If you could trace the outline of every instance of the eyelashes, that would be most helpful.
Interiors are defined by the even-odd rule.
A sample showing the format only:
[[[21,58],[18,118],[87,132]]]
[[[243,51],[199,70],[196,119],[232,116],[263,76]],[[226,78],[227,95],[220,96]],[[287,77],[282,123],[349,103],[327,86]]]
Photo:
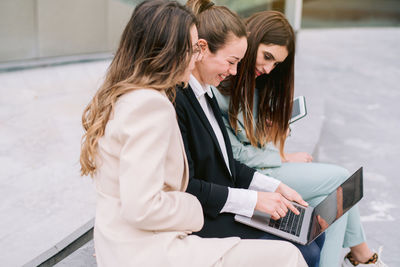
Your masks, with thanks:
[[[267,60],[271,60],[272,59],[269,55],[265,54],[264,55],[264,59]]]
[[[268,61],[276,59],[271,55],[266,53],[265,55],[264,53],[264,59]],[[282,62],[275,62],[274,64],[274,68],[275,67],[281,63]]]

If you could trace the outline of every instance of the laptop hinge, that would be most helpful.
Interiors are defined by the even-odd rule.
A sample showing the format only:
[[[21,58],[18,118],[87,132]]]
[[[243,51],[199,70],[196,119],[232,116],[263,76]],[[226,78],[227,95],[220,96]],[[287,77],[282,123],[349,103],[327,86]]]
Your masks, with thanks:
[[[311,218],[308,229],[307,238],[307,243],[310,239],[311,229],[313,224],[313,220],[315,212],[315,209],[313,209],[312,213],[310,218]]]

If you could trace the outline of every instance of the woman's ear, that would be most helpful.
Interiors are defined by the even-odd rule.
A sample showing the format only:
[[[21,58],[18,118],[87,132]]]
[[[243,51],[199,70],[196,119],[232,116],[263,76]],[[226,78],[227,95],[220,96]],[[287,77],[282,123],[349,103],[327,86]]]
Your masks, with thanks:
[[[199,61],[203,59],[204,55],[209,51],[208,44],[208,42],[204,39],[199,39],[197,43],[198,43],[200,50],[198,61],[199,59]]]

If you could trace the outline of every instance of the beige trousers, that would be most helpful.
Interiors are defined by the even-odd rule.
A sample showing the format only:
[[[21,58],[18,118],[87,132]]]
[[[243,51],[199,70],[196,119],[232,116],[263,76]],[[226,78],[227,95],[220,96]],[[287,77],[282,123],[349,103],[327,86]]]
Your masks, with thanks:
[[[283,267],[293,267],[297,266],[306,267],[307,265],[300,251],[295,246],[288,242],[273,240],[268,240],[242,239],[239,243],[227,252],[214,266],[217,267],[227,266],[232,267],[256,267],[260,266]]]

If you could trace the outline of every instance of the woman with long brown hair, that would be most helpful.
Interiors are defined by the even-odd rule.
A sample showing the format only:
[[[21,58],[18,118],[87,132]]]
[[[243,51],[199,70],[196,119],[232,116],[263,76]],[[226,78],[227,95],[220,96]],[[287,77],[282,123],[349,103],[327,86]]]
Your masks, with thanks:
[[[300,193],[303,198],[313,206],[317,204],[349,177],[348,171],[341,167],[329,164],[311,163],[312,158],[309,154],[302,152],[290,154],[284,153],[284,146],[287,135],[291,113],[294,90],[294,70],[295,36],[290,25],[282,13],[275,11],[258,12],[247,19],[246,24],[248,34],[248,49],[238,69],[238,75],[228,79],[217,89],[213,90],[222,111],[225,125],[228,131],[235,159],[256,169],[263,174],[272,176],[288,185]],[[349,263],[351,258],[353,262],[364,262],[373,259],[379,267],[382,261],[367,246],[357,207],[354,207],[326,231],[326,238],[321,254],[320,266],[339,266],[342,247],[351,247],[351,253],[347,256],[345,265]]]
[[[199,199],[204,211],[205,221],[203,228],[194,234],[204,237],[227,237],[236,236],[246,239],[279,239],[278,237],[268,234],[263,231],[236,222],[234,216],[238,214],[251,217],[256,210],[268,213],[276,219],[283,217],[289,209],[298,214],[298,212],[289,200],[298,202],[303,205],[307,205],[296,192],[280,182],[256,172],[252,169],[234,160],[225,127],[222,122],[222,117],[211,91],[210,86],[216,86],[228,76],[236,74],[238,62],[243,58],[247,47],[247,34],[245,26],[240,17],[226,7],[215,5],[210,0],[191,0],[186,3],[194,12],[198,20],[199,42],[200,54],[186,88],[177,89],[176,106],[178,120],[184,142],[189,164],[189,182],[187,191]],[[319,260],[320,248],[313,243],[309,246],[298,246],[306,261],[312,265]]]
[[[238,238],[214,239],[203,239],[189,234],[202,228],[204,220],[200,203],[194,196],[185,192],[188,181],[188,166],[174,108],[170,100],[174,99],[176,84],[189,81],[189,76],[198,55],[197,46],[198,37],[195,17],[191,12],[176,2],[160,1],[145,1],[137,6],[122,35],[119,47],[106,75],[105,81],[85,110],[82,119],[85,132],[82,142],[80,162],[82,175],[92,175],[96,186],[97,202],[94,236],[97,264],[101,266],[230,266],[239,261],[244,266],[261,266],[270,261],[282,266],[304,266],[304,261],[299,251],[288,243],[268,241],[261,242],[251,241],[243,241]],[[269,252],[265,253],[265,248],[269,248]]]

